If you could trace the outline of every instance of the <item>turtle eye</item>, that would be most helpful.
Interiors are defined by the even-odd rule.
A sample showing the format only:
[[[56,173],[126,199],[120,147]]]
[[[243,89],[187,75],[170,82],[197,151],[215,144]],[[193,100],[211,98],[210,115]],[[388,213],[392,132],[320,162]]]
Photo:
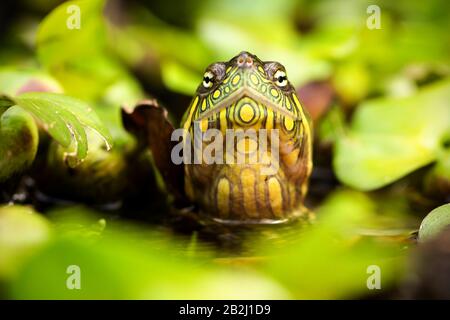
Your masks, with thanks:
[[[214,75],[211,71],[206,71],[203,77],[203,85],[205,88],[209,88],[212,87],[213,83]]]
[[[275,83],[276,81],[277,86],[282,87],[286,86],[288,82],[287,80],[287,76],[285,72],[281,70],[279,70],[275,72],[274,77]]]

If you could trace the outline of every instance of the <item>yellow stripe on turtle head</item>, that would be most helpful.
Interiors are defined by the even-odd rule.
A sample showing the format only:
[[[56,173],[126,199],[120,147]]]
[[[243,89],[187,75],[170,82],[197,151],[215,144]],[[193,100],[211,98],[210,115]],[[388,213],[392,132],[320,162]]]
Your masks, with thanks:
[[[191,105],[188,110],[187,116],[183,125],[184,130],[188,130],[190,126],[192,121],[192,117],[198,103],[199,98],[200,97],[196,96],[193,101]]]

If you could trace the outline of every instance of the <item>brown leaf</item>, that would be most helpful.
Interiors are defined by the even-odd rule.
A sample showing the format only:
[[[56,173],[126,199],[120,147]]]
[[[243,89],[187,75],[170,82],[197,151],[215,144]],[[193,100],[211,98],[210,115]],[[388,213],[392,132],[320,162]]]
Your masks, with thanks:
[[[311,82],[306,84],[298,89],[297,92],[300,99],[304,106],[308,111],[311,116],[312,120],[315,122],[326,112],[331,105],[335,94],[333,89],[330,83],[326,81],[322,81],[320,82]]]
[[[166,185],[168,191],[174,195],[176,205],[183,205],[187,202],[185,198],[184,189],[184,170],[183,165],[175,165],[171,159],[171,150],[176,145],[177,141],[171,141],[171,137],[174,127],[167,118],[167,110],[159,105],[156,99],[145,100],[137,104],[133,110],[123,107],[122,110],[122,121],[125,129],[137,137],[139,142],[150,149],[155,164],[162,176]]]

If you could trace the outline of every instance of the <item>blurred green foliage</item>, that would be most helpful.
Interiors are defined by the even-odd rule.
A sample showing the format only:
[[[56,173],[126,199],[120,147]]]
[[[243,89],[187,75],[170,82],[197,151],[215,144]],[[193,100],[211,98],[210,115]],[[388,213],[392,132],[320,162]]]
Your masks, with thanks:
[[[265,299],[288,298],[287,292],[274,281],[255,272],[241,269],[231,270],[210,265],[205,261],[193,261],[185,257],[176,256],[169,247],[158,245],[158,239],[164,235],[154,234],[145,234],[145,247],[134,241],[130,241],[129,235],[117,231],[112,234],[106,235],[94,244],[87,239],[66,237],[56,240],[28,263],[21,274],[13,284],[11,293],[13,298],[101,299],[206,299],[246,298],[250,297]],[[68,276],[66,272],[68,266],[74,264],[80,267],[82,280],[81,290],[68,290],[65,284]],[[46,290],[40,290],[44,286]]]
[[[18,106],[14,106],[8,109],[0,106],[0,183],[5,181],[15,174],[21,174],[23,170],[31,165],[35,157],[38,146],[38,130],[33,118],[24,110]]]
[[[444,230],[448,226],[450,225],[450,204],[445,204],[435,209],[428,214],[422,222],[419,231],[419,238],[421,242],[426,241],[438,235],[440,231]]]
[[[144,98],[158,98],[176,122],[184,111],[201,80],[204,70],[210,63],[228,60],[242,50],[250,51],[264,60],[277,60],[285,66],[290,80],[299,91],[309,83],[328,83],[333,97],[314,120],[316,130],[316,167],[328,169],[343,184],[353,189],[335,189],[329,185],[314,208],[318,222],[305,230],[294,224],[280,231],[276,229],[254,230],[240,239],[243,248],[252,248],[250,257],[246,252],[229,252],[208,243],[194,231],[186,237],[179,236],[167,225],[135,224],[81,205],[34,209],[20,205],[0,206],[0,296],[10,298],[137,298],[234,298],[335,298],[358,297],[370,294],[366,285],[368,265],[382,268],[383,290],[398,285],[405,274],[406,257],[410,254],[410,231],[417,228],[419,219],[432,209],[449,201],[450,69],[449,4],[446,0],[392,2],[387,0],[317,1],[289,0],[256,2],[251,0],[155,1],[85,0],[64,2],[41,0],[38,5],[29,1],[17,1],[24,12],[14,12],[0,21],[5,30],[0,37],[0,183],[13,176],[19,182],[22,172],[35,162],[44,161],[66,194],[85,192],[91,200],[105,191],[114,196],[130,189],[129,167],[140,168],[142,177],[153,168],[136,166],[136,141],[124,131],[120,116],[121,105],[131,107]],[[448,223],[448,204],[435,209],[423,222],[419,235],[420,239],[431,237]],[[381,29],[371,30],[366,26],[367,7],[374,4],[381,8]],[[70,264],[81,268],[81,290],[67,290],[66,283]],[[74,4],[80,9],[81,28],[67,28],[68,8]],[[155,207],[159,197],[145,188],[144,201]],[[32,137],[29,149],[20,150],[12,146],[23,146],[23,132]],[[43,139],[42,129],[50,134],[51,140]],[[63,159],[68,153],[74,155],[67,164]],[[115,146],[110,153],[105,150],[104,144]],[[304,106],[314,114],[314,103]],[[231,236],[218,234],[219,240]]]
[[[369,190],[381,187],[435,160],[444,147],[445,138],[450,137],[450,81],[439,83],[416,94],[405,98],[383,98],[368,101],[360,105],[353,117],[349,133],[338,138],[335,151],[334,166],[336,173],[340,180],[350,186],[364,190]]]
[[[294,292],[296,298],[305,299],[327,299],[346,298],[367,293],[367,281],[368,275],[367,268],[374,265],[383,270],[383,281],[385,285],[401,279],[403,260],[405,256],[400,243],[394,244],[382,241],[378,238],[368,235],[362,236],[361,229],[381,229],[377,222],[376,203],[363,193],[342,190],[331,195],[317,210],[319,218],[315,226],[308,230],[283,249],[278,248],[269,250],[268,256],[273,256],[266,268],[277,279]],[[267,248],[271,246],[266,241],[263,251],[267,253]],[[389,226],[384,225],[383,230],[389,230]]]
[[[373,203],[365,194],[343,191],[333,196],[319,209],[322,219],[312,228],[304,232],[295,231],[298,226],[292,226],[289,241],[280,247],[269,240],[270,230],[259,243],[250,237],[247,241],[256,248],[255,256],[262,259],[257,263],[241,263],[239,257],[228,259],[228,265],[213,259],[216,254],[181,238],[170,236],[164,232],[146,230],[123,221],[119,223],[81,207],[55,209],[48,213],[54,224],[55,233],[51,240],[35,242],[46,245],[20,266],[19,274],[5,276],[11,283],[8,293],[12,298],[67,299],[169,299],[232,299],[343,298],[366,293],[367,266],[377,264],[383,271],[383,284],[387,286],[401,273],[404,264],[405,252],[402,244],[359,235],[357,229],[371,224],[374,218]],[[68,290],[65,283],[70,274],[66,269],[71,265],[77,265],[81,271],[81,290]],[[31,237],[37,230],[21,230],[19,239]],[[29,222],[26,216],[22,217],[21,226],[33,223],[35,215],[29,215]],[[12,230],[16,227],[7,220],[3,220],[2,227]],[[2,211],[12,214],[21,208],[3,207]],[[11,261],[17,264],[17,258],[6,256],[5,262]],[[19,248],[15,252],[20,255],[23,249]],[[10,237],[3,240],[8,244]]]
[[[35,212],[32,208],[23,206],[0,206],[0,251],[1,255],[0,264],[0,281],[13,277],[17,275],[22,263],[38,252],[40,247],[46,244],[50,239],[52,234],[51,225],[43,216]]]
[[[105,1],[70,1],[61,5],[43,20],[37,33],[37,55],[40,63],[61,83],[68,94],[77,96],[84,99],[91,99],[99,96],[109,86],[124,76],[120,66],[109,54],[105,46],[105,27],[103,13]],[[67,27],[69,14],[68,8],[75,3],[79,10],[80,29],[72,29]]]

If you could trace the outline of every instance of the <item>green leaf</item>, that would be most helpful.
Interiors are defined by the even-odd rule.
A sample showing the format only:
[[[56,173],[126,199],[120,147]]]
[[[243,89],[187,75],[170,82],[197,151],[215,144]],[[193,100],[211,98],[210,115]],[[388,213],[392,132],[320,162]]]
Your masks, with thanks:
[[[60,228],[63,233],[26,263],[20,270],[20,274],[10,284],[12,298],[21,299],[33,298],[42,299],[231,299],[243,299],[247,298],[260,299],[284,299],[289,298],[288,294],[279,284],[267,277],[251,270],[236,267],[231,270],[199,258],[195,260],[174,249],[181,245],[185,248],[185,244],[167,238],[166,234],[158,232],[139,231],[136,226],[128,225],[122,221],[116,228],[107,223],[100,238],[93,234],[92,228],[98,229],[98,223],[82,232],[65,232]],[[68,275],[65,270],[71,265],[79,266],[81,273],[81,290],[68,290],[66,286]],[[67,222],[73,226],[87,223],[86,216],[84,220],[72,218]],[[60,219],[59,224],[64,223]]]
[[[31,165],[35,158],[38,146],[39,137],[38,134],[38,129],[32,116],[19,106],[14,106],[7,109],[3,112],[1,105],[9,106],[14,103],[6,97],[0,97],[0,182],[5,181],[15,174],[20,174]]]
[[[74,166],[86,157],[88,149],[88,142],[86,136],[85,128],[91,128],[97,132],[103,139],[108,149],[112,147],[112,139],[108,131],[104,126],[92,108],[87,104],[75,98],[59,94],[43,92],[31,92],[22,94],[14,98],[14,102],[35,116],[42,124],[44,129],[58,142],[67,149],[68,162],[70,166]]]
[[[44,244],[50,239],[51,231],[49,222],[42,216],[29,207],[17,205],[11,206],[0,206],[0,279],[4,280],[16,275],[20,266]]]
[[[174,61],[164,60],[161,65],[161,71],[162,79],[165,85],[170,89],[176,92],[179,92],[188,95],[193,95],[202,79],[200,74],[195,73],[182,65]]]
[[[345,184],[361,190],[370,190],[382,187],[435,160],[441,148],[445,138],[450,133],[450,79],[431,86],[412,96],[405,98],[384,98],[366,102],[359,106],[354,116],[349,134],[340,136],[336,144],[333,163],[337,177]]]
[[[37,47],[40,60],[44,65],[51,66],[62,64],[72,60],[76,56],[96,55],[102,50],[101,46],[105,43],[105,38],[102,11],[105,1],[103,0],[82,0],[78,1],[69,1],[62,4],[52,11],[42,22],[39,27],[37,35]],[[79,28],[74,24],[79,21]]]
[[[435,159],[432,150],[424,147],[409,138],[391,136],[389,135],[358,135],[348,135],[337,140],[333,165],[338,178],[347,185],[360,190],[370,190],[378,188],[388,184],[424,165],[428,164]]]
[[[438,234],[447,227],[450,226],[450,203],[448,203],[432,210],[424,219],[421,224],[419,231],[419,238],[420,242],[428,240],[432,238]]]
[[[60,5],[47,16],[40,25],[37,35],[37,50],[39,61],[63,86],[66,93],[88,100],[99,98],[105,89],[123,76],[125,72],[118,62],[110,55],[106,47],[106,26],[103,14],[104,0],[82,0],[66,2]],[[80,28],[71,27],[71,21],[75,21],[77,12],[68,9],[76,10],[79,9],[79,16]]]

